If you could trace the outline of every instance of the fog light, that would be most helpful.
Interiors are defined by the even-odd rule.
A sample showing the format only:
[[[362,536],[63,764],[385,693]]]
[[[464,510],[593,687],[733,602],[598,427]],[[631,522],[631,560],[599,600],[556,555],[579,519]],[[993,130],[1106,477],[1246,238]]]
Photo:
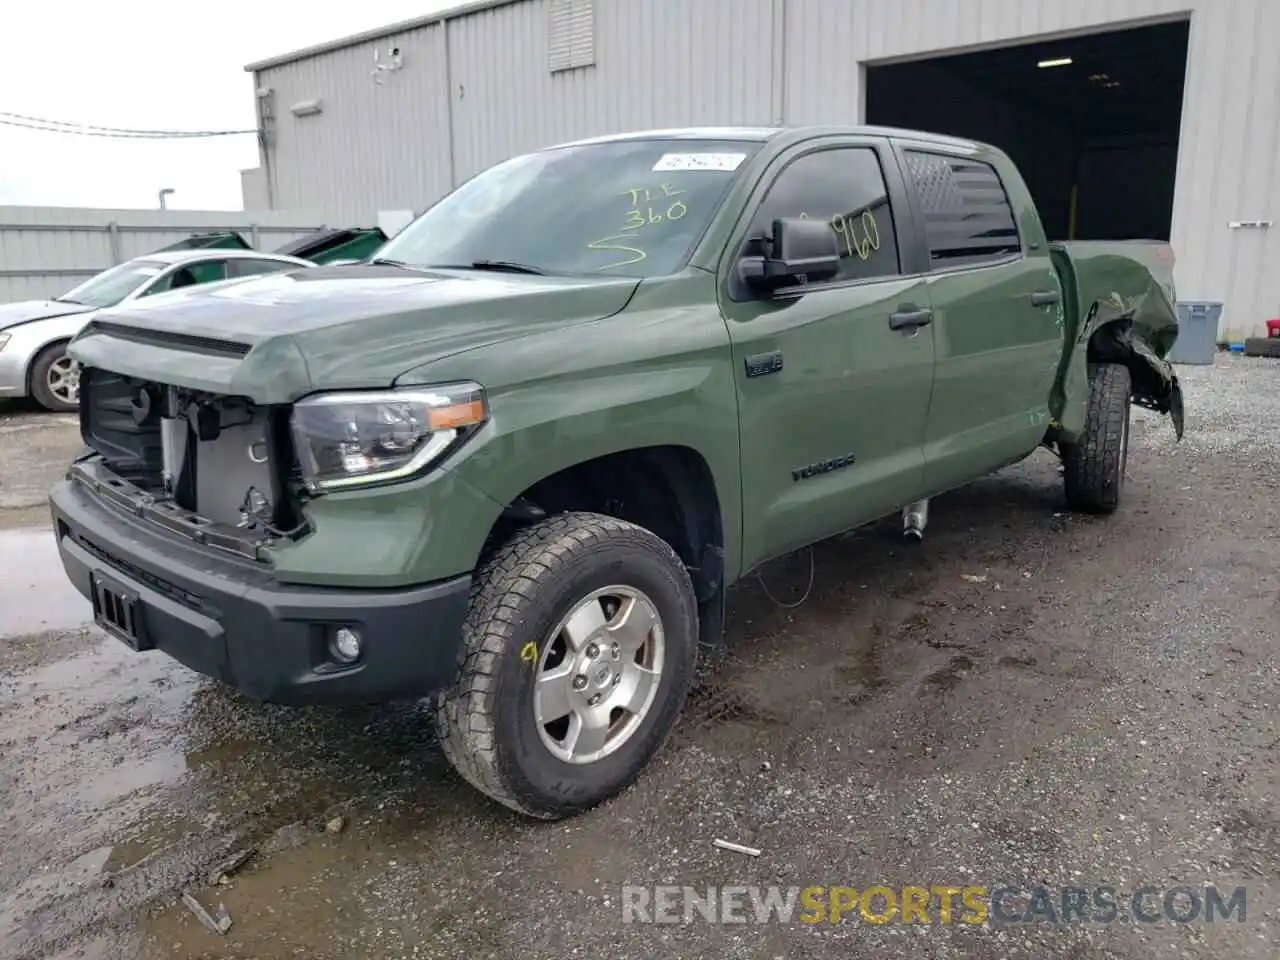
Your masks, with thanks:
[[[345,627],[340,627],[333,632],[330,645],[335,658],[346,663],[350,663],[359,659],[362,651],[362,641],[359,634],[355,630]]]

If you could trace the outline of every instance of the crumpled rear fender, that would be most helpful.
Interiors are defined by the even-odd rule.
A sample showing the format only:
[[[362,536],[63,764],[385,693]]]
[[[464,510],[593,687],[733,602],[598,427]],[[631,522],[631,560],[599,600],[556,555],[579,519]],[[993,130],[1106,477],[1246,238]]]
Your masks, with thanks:
[[[1131,316],[1122,316],[1093,324],[1091,332],[1087,336],[1086,362],[1104,362],[1124,363],[1130,369],[1133,403],[1170,416],[1178,440],[1182,439],[1184,428],[1184,408],[1181,388],[1172,364],[1158,353]]]
[[[1066,339],[1054,398],[1063,439],[1073,440],[1083,428],[1083,414],[1089,387],[1087,365],[1100,362],[1123,363],[1130,369],[1134,403],[1170,416],[1178,439],[1182,438],[1184,423],[1182,391],[1173,367],[1166,359],[1178,334],[1172,275],[1172,254],[1166,244],[1124,241],[1051,244],[1051,251],[1066,293]]]

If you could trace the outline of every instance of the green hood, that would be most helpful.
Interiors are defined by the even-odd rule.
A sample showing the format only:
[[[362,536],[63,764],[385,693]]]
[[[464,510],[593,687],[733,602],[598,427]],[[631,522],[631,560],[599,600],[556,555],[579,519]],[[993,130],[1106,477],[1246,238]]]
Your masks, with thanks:
[[[74,341],[69,352],[84,365],[162,382],[247,397],[261,403],[285,403],[315,390],[389,386],[399,374],[447,356],[486,345],[612,315],[626,306],[638,283],[636,279],[547,277],[465,271],[420,273],[394,267],[344,266],[273,275],[162,295],[101,313]]]

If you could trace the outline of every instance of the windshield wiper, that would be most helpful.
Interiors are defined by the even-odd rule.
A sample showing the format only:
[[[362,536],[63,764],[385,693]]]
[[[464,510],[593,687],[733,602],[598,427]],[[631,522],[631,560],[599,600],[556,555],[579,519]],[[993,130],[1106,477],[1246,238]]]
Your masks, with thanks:
[[[430,266],[435,269],[468,269],[502,271],[536,275],[547,275],[547,271],[539,267],[515,261],[482,259],[473,261],[467,264],[434,264]]]
[[[547,275],[547,271],[539,267],[522,263],[516,261],[483,259],[464,264],[410,264],[402,261],[386,258],[375,258],[367,262],[373,265],[387,265],[405,269],[425,271],[434,270],[469,270],[467,269],[501,271],[535,275]]]
[[[471,263],[472,267],[478,269],[502,270],[535,275],[547,275],[547,271],[539,267],[515,261],[505,260],[478,260]]]
[[[54,302],[76,305],[87,305],[82,302],[64,297],[53,297]]]

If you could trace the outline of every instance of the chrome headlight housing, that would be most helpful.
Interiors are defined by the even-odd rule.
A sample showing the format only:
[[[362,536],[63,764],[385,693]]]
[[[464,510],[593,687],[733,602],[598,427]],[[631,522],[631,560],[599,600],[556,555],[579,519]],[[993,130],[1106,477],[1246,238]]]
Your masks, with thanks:
[[[313,395],[295,403],[292,414],[292,432],[304,482],[309,490],[317,492],[392,482],[414,476],[437,462],[489,419],[485,392],[477,383],[463,383],[373,391],[343,391]]]

